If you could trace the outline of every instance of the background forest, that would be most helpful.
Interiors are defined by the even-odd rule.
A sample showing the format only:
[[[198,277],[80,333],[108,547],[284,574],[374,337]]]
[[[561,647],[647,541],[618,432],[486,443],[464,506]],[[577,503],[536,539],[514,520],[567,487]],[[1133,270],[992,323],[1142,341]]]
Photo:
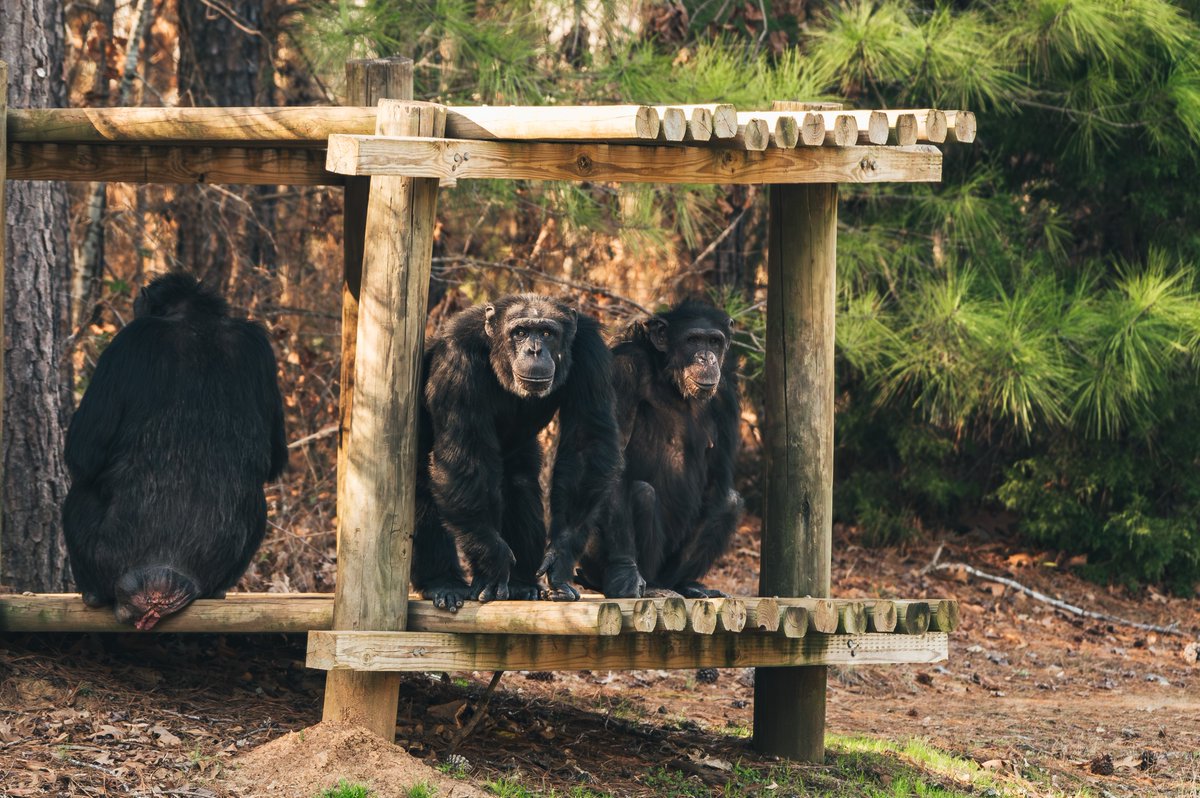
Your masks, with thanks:
[[[1089,576],[1190,591],[1200,578],[1200,281],[1200,4],[1190,0],[999,0],[993,3],[793,0],[645,0],[388,1],[99,0],[39,4],[62,16],[69,105],[302,105],[339,103],[343,61],[350,57],[407,55],[416,62],[416,98],[456,104],[728,101],[745,110],[779,99],[839,100],[855,107],[968,107],[980,116],[975,146],[947,148],[941,185],[843,186],[840,203],[836,514],[868,543],[889,544],[934,531],[980,529],[1068,555],[1085,555]],[[152,272],[183,266],[225,290],[236,307],[269,324],[280,356],[293,447],[291,472],[267,492],[273,508],[269,541],[245,584],[258,589],[328,590],[332,586],[341,251],[341,194],[338,190],[73,184],[60,291],[71,297],[63,370],[80,395],[101,348],[130,316],[134,289]],[[759,507],[757,433],[764,310],[766,195],[755,187],[657,187],[464,181],[441,196],[430,330],[456,308],[517,288],[570,295],[609,325],[684,296],[704,294],[725,305],[739,323],[746,403],[741,484],[753,513]],[[38,577],[6,564],[5,584],[34,584]]]

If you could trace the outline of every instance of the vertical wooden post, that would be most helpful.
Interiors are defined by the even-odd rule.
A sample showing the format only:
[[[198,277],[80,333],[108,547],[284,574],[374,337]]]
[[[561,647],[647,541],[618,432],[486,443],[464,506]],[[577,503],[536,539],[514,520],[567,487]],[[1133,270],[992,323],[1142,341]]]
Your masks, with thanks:
[[[771,185],[769,222],[765,464],[766,504],[761,559],[760,594],[766,596],[826,596],[830,593],[834,409],[834,342],[837,187],[833,185]],[[793,668],[758,668],[755,676],[754,745],[763,752],[809,762],[823,761],[827,670],[824,666]]]
[[[4,373],[4,322],[6,259],[6,178],[7,144],[6,139],[7,119],[8,66],[4,61],[0,61],[0,453],[3,452],[2,432],[3,428],[5,386]],[[3,506],[3,475],[0,473],[0,506]],[[4,552],[0,549],[0,563]],[[0,567],[0,575],[4,571]]]
[[[338,509],[345,507],[344,485],[346,447],[348,443],[353,401],[359,300],[362,271],[364,234],[371,179],[364,177],[352,177],[347,179],[344,191],[344,223],[343,228],[344,268],[341,365],[339,402],[339,439],[337,472]],[[395,57],[384,59],[355,59],[346,62],[347,104],[354,107],[376,106],[381,99],[411,100],[413,96],[413,64],[410,58]]]
[[[438,189],[437,179],[371,178],[364,228],[361,279],[357,307],[357,349],[354,368],[354,395],[347,438],[342,448],[344,470],[339,482],[338,578],[333,625],[335,629],[399,631],[405,629],[414,516],[420,371]],[[323,718],[360,723],[389,741],[395,737],[399,674],[332,671],[327,676]],[[376,133],[381,135],[438,136],[444,133],[445,109],[437,105],[383,100],[379,105]]]

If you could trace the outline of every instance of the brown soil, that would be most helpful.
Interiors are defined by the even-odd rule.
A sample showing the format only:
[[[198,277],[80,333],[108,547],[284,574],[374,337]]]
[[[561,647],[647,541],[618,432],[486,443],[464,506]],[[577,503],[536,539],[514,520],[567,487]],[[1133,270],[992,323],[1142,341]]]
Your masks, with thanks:
[[[245,798],[310,798],[319,790],[335,786],[342,781],[364,785],[371,789],[377,798],[407,798],[410,788],[422,784],[435,788],[439,798],[479,798],[485,794],[472,786],[445,776],[396,745],[383,740],[363,728],[332,722],[323,722],[309,728],[287,734],[238,757],[234,762],[226,785]]]
[[[390,789],[408,777],[458,788],[512,776],[531,789],[564,793],[582,785],[620,797],[666,795],[649,777],[658,767],[683,772],[691,786],[720,791],[730,776],[713,761],[771,768],[772,759],[755,754],[745,738],[752,721],[752,669],[719,671],[715,682],[689,671],[595,672],[505,675],[486,715],[458,750],[467,779],[448,782],[432,766],[444,764],[449,745],[478,706],[490,674],[408,674],[402,679],[398,745],[315,743],[324,675],[304,668],[304,639],[275,636],[130,635],[0,635],[0,796],[151,795],[233,798],[276,779],[295,778],[271,794],[313,797],[325,778],[368,778],[371,763],[408,775],[384,778],[380,789]],[[1082,581],[1057,563],[1067,558],[955,535],[941,560],[963,561],[1089,608],[1148,623],[1177,623],[1185,635],[1164,635],[1077,618],[988,582],[920,572],[933,556],[935,543],[881,550],[864,549],[843,532],[835,543],[835,596],[949,596],[962,603],[962,628],[952,635],[950,660],[935,665],[830,669],[828,724],[830,733],[901,741],[917,738],[993,769],[1020,793],[1039,796],[1089,787],[1092,796],[1192,796],[1200,795],[1200,670],[1189,647],[1200,633],[1200,601],[1163,597],[1151,590],[1140,596]],[[730,592],[753,593],[757,582],[757,529],[747,525],[712,581]],[[836,781],[838,769],[862,764],[832,756],[825,768],[804,767],[805,779]],[[329,752],[325,767],[305,754],[310,743]],[[304,741],[285,734],[305,728]]]

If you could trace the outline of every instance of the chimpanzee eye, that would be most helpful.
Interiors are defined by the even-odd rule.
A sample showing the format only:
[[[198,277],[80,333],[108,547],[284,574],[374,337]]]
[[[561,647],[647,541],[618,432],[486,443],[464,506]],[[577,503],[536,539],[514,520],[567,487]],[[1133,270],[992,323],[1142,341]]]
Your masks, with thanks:
[[[724,341],[723,336],[713,336],[710,340],[711,345],[715,348],[718,348],[723,345]]]
[[[513,332],[513,336],[519,339],[524,339],[527,335],[527,331],[523,328],[516,328]]]

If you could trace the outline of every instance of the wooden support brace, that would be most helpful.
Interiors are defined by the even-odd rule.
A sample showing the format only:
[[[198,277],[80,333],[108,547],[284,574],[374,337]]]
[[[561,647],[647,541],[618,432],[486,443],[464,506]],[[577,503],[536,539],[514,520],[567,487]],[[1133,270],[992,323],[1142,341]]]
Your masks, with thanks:
[[[350,670],[376,672],[427,671],[653,669],[692,669],[714,667],[778,667],[902,663],[929,663],[947,658],[947,637],[943,632],[915,636],[893,635],[809,635],[798,639],[780,635],[693,634],[594,636],[483,635],[404,632],[314,632],[309,635],[307,666],[331,671]]]

